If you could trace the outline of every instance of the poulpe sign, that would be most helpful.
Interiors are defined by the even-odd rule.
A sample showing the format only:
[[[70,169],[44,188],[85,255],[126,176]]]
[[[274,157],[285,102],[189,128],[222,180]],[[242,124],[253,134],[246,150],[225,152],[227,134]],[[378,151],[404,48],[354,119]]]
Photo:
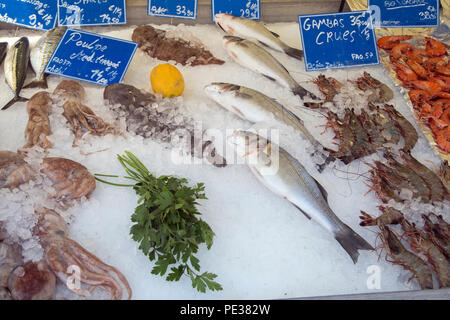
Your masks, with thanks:
[[[133,57],[137,47],[137,43],[132,42],[100,35],[79,30],[68,29],[61,40],[58,46],[46,67],[45,73],[53,74],[90,82],[105,86],[114,83],[120,83]]]
[[[333,68],[354,67],[358,66],[379,64],[378,49],[377,51],[376,40],[372,23],[372,17],[368,11],[361,11],[357,12],[349,12],[314,15],[303,15],[299,16],[300,29],[306,69],[306,71],[313,71]]]

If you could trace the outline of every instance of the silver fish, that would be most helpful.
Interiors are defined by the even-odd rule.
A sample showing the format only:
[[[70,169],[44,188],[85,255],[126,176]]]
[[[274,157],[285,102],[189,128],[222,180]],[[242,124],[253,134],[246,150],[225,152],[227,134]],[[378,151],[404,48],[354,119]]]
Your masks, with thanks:
[[[40,38],[35,46],[31,49],[30,56],[31,65],[36,75],[36,79],[23,88],[48,88],[47,84],[46,75],[44,72],[46,66],[57,47],[60,40],[66,31],[66,27],[58,27],[52,29],[48,31]]]
[[[204,90],[207,95],[216,102],[229,111],[233,113],[242,119],[255,123],[262,122],[267,122],[274,118],[289,125],[298,131],[314,146],[321,146],[317,141],[304,126],[303,122],[300,118],[273,99],[255,90],[245,87],[228,83],[220,83],[216,82],[206,86]]]
[[[2,108],[3,111],[8,108],[17,102],[22,101],[27,101],[28,99],[19,96],[21,90],[26,79],[29,61],[29,43],[28,38],[22,37],[8,50],[5,61],[4,67],[5,77],[8,84],[15,93],[15,97]]]
[[[267,51],[256,44],[248,40],[233,36],[223,36],[223,44],[229,55],[238,63],[243,66],[248,68],[253,71],[259,73],[273,81],[275,81],[291,90],[294,94],[299,96],[302,98],[308,95],[313,99],[318,99],[315,95],[308,91],[297,83],[292,77],[286,68]]]
[[[335,215],[329,206],[327,200],[327,194],[323,187],[316,181],[298,161],[282,149],[254,133],[250,132],[237,130],[229,139],[229,143],[235,145],[238,155],[247,157],[247,162],[252,172],[257,178],[262,183],[271,191],[289,201],[303,213],[307,218],[312,219],[317,222],[324,228],[331,233],[349,255],[354,263],[358,261],[359,254],[358,250],[373,250],[372,246],[368,243]]]
[[[249,39],[254,39],[266,46],[277,51],[286,53],[288,55],[299,60],[303,60],[303,51],[291,47],[281,41],[279,35],[267,29],[262,23],[249,19],[238,17],[223,13],[219,13],[215,15],[215,23],[225,32],[231,35]]]

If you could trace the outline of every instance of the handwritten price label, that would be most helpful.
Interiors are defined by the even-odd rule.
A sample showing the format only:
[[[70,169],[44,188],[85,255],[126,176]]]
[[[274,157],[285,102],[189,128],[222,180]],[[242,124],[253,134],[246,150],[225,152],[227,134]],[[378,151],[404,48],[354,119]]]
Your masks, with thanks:
[[[0,21],[40,30],[50,30],[56,26],[57,8],[56,2],[51,1],[29,0],[0,0]]]
[[[346,12],[333,14],[311,15],[300,15],[299,20],[302,43],[306,68],[306,71],[315,71],[319,70],[379,64],[379,60],[374,31],[372,23],[372,18],[368,11],[361,11],[359,12]]]
[[[126,24],[126,5],[125,0],[58,0],[58,13],[59,17],[58,24],[64,26],[114,25],[119,24]]]
[[[148,0],[148,15],[153,16],[168,17],[172,18],[193,19],[197,19],[197,0]]]
[[[368,8],[372,13],[375,18],[374,23],[374,27],[435,27],[439,26],[439,0],[368,0]]]
[[[62,38],[52,57],[46,67],[45,72],[48,73],[95,83],[104,86],[114,83],[120,83],[122,80],[134,55],[138,44],[133,42],[123,40],[104,36],[79,30],[68,29]]]
[[[260,0],[211,0],[212,16],[213,22],[215,14],[220,13],[225,13],[236,16],[244,18],[248,18],[254,20],[259,20],[261,16]]]

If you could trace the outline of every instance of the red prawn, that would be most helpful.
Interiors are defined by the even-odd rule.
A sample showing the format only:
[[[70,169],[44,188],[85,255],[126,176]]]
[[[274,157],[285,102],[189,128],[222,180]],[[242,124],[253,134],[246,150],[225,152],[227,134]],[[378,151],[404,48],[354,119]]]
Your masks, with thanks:
[[[408,40],[412,38],[412,36],[410,35],[406,35],[402,36],[388,36],[382,37],[378,39],[377,44],[380,48],[387,50],[389,50],[393,48],[394,46],[398,44],[402,41]]]

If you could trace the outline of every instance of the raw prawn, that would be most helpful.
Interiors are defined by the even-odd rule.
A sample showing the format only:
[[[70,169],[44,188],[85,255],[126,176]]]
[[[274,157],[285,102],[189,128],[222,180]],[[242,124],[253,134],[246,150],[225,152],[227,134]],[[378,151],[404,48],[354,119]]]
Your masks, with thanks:
[[[450,287],[450,265],[446,258],[435,244],[427,238],[426,234],[425,234],[416,228],[416,227],[405,220],[402,220],[402,227],[409,239],[411,248],[417,253],[425,256],[435,272],[436,273],[440,288],[441,287]]]
[[[379,226],[381,231],[380,235],[388,256],[392,259],[390,262],[400,265],[405,269],[412,272],[412,277],[417,279],[422,289],[433,289],[432,274],[427,265],[424,261],[414,254],[406,249],[398,238],[388,226]]]
[[[391,207],[386,207],[380,206],[379,208],[382,212],[382,214],[376,218],[371,217],[369,214],[361,210],[362,217],[360,216],[361,221],[360,224],[362,226],[379,226],[379,225],[383,226],[393,224],[399,224],[404,218],[403,214],[399,211]]]

